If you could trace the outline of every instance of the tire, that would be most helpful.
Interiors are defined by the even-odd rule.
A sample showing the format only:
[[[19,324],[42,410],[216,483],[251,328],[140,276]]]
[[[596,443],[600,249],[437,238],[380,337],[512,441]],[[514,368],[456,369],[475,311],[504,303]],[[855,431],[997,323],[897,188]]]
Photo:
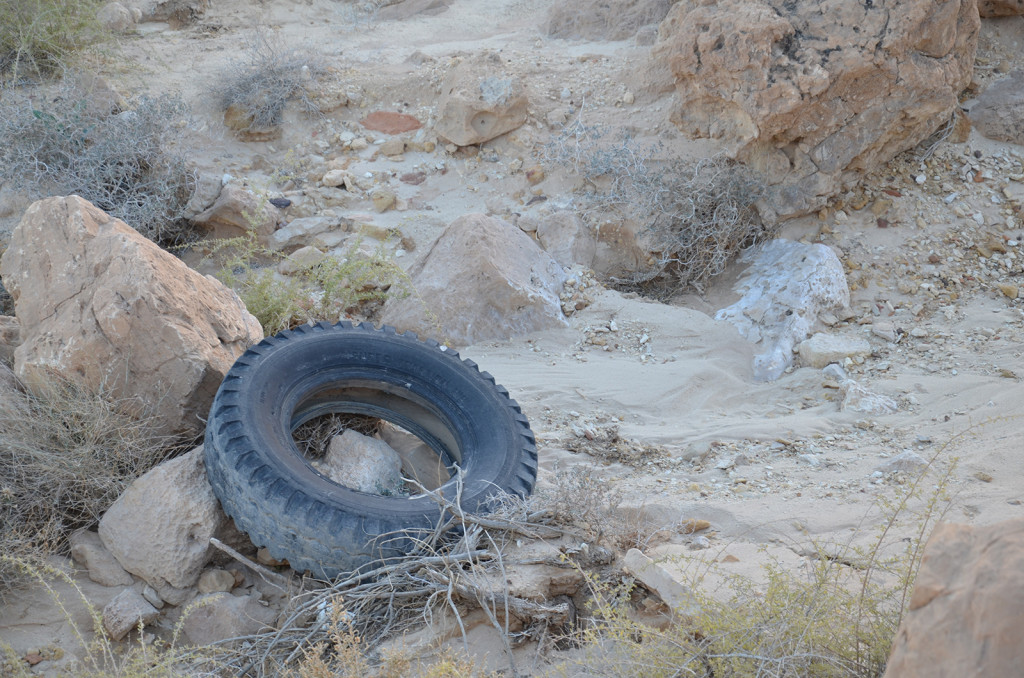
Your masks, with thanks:
[[[296,571],[310,570],[315,577],[330,578],[378,560],[400,556],[410,549],[415,532],[435,529],[441,513],[437,502],[424,495],[397,497],[365,493],[340,485],[314,469],[293,441],[291,430],[314,417],[333,412],[364,414],[387,420],[418,436],[446,461],[456,463],[463,470],[462,508],[468,512],[486,511],[491,498],[502,491],[525,497],[532,491],[537,471],[536,444],[527,420],[509,393],[472,362],[433,341],[421,341],[412,333],[399,334],[389,326],[378,330],[368,323],[319,324],[283,332],[254,345],[234,363],[216,394],[207,425],[204,450],[208,478],[224,510],[257,546],[264,546],[275,559],[286,559]],[[447,497],[455,497],[455,480],[450,480],[439,489]],[[396,538],[394,532],[409,531]]]

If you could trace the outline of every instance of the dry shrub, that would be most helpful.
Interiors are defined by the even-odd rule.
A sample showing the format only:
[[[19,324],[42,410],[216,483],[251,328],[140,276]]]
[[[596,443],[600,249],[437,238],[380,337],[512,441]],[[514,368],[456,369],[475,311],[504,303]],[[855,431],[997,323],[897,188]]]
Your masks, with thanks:
[[[0,74],[16,80],[27,75],[40,75],[56,70],[66,63],[74,52],[102,38],[103,32],[96,19],[96,11],[100,4],[97,0],[0,0]]]
[[[177,97],[139,97],[128,110],[121,110],[109,98],[88,90],[78,78],[70,77],[56,86],[4,91],[0,103],[0,162],[13,183],[36,197],[77,194],[113,216],[124,221],[146,237],[160,243],[177,242],[189,232],[183,211],[195,188],[195,175],[188,167],[182,148],[189,117],[186,106]]]
[[[652,255],[647,267],[626,278],[612,280],[620,287],[634,289],[653,297],[666,297],[688,286],[701,291],[709,280],[723,271],[728,262],[743,249],[771,236],[774,231],[761,225],[754,205],[764,194],[764,181],[751,170],[721,155],[690,162],[678,159],[656,160],[655,156],[663,149],[658,145],[643,146],[627,134],[609,137],[601,127],[584,125],[581,112],[545,149],[546,160],[550,165],[568,167],[583,178],[586,186],[581,207],[583,215],[598,226],[611,221],[633,220],[641,225],[646,248]]]
[[[29,558],[65,551],[71,531],[94,524],[132,480],[182,448],[181,441],[155,435],[150,418],[138,416],[136,404],[92,392],[54,375],[45,389],[32,395],[10,385],[0,387],[0,540],[4,554]],[[19,572],[8,565],[0,565],[0,594],[20,582]]]
[[[290,100],[297,100],[306,114],[319,114],[319,109],[312,97],[315,81],[327,71],[320,56],[298,49],[286,49],[272,41],[264,31],[257,30],[244,57],[231,63],[218,80],[214,90],[219,99],[221,109],[226,111],[229,107],[238,107],[248,115],[251,121],[247,129],[254,130],[273,127],[281,123],[286,105]]]

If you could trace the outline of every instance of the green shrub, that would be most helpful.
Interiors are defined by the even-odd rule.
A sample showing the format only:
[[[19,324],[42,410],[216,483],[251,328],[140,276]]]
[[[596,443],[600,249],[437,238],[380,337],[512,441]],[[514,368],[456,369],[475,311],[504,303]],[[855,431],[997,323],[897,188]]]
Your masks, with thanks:
[[[95,18],[99,0],[0,0],[0,74],[15,80],[27,75],[39,75],[57,70],[65,65],[72,53],[100,39],[104,35]]]
[[[59,85],[55,93],[45,89],[8,92],[0,102],[0,160],[10,180],[37,198],[49,196],[77,194],[125,222],[150,239],[163,243],[177,242],[189,232],[182,213],[195,187],[195,178],[181,151],[189,113],[181,100],[171,96],[138,98],[129,110],[118,110],[111,101],[96,97],[70,78]]]
[[[299,268],[288,277],[276,273],[277,264],[286,257],[260,245],[253,230],[246,235],[215,242],[210,256],[221,258],[222,267],[215,276],[238,294],[247,308],[260,322],[267,336],[308,322],[325,321],[336,322],[348,316],[372,317],[390,296],[404,297],[413,292],[407,273],[391,260],[383,244],[371,253],[363,251],[361,237],[349,246],[344,256],[326,255],[320,263]]]

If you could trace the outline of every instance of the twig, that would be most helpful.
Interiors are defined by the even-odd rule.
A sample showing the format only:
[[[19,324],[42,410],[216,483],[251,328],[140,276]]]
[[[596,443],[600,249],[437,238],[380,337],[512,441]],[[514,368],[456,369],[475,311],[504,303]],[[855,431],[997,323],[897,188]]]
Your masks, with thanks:
[[[286,592],[288,591],[291,580],[284,576],[273,572],[261,565],[247,558],[234,549],[228,546],[216,538],[211,537],[210,542],[213,546],[224,552],[259,575],[265,581],[269,584]]]

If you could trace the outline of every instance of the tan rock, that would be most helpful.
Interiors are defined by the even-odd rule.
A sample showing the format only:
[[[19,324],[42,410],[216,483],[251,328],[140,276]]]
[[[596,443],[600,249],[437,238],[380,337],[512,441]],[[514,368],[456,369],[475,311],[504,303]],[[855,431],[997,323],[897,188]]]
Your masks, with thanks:
[[[203,571],[197,582],[197,589],[200,594],[206,594],[218,592],[230,592],[235,585],[235,577],[231,572],[221,569],[212,569]]]
[[[691,592],[683,585],[674,579],[667,570],[638,549],[632,548],[626,554],[623,560],[623,567],[625,571],[633,576],[647,588],[658,595],[671,609],[682,614],[690,614],[696,611],[697,604]]]
[[[862,175],[904,150],[914,147],[946,122],[958,105],[958,95],[970,82],[980,23],[974,0],[876,0],[870,4],[843,0],[723,0],[719,2],[685,0],[675,3],[660,28],[660,39],[653,52],[652,70],[667,69],[674,75],[679,102],[671,120],[688,135],[722,139],[737,159],[762,172],[773,186],[763,213],[770,218],[808,213],[824,206],[828,197],[855,184]]]
[[[1012,300],[1018,299],[1019,294],[1019,286],[1009,283],[999,283],[997,286],[1004,296]]]
[[[184,455],[161,464],[134,481],[100,519],[99,535],[104,545],[127,571],[143,579],[156,590],[162,599],[172,604],[179,604],[187,598],[189,588],[195,585],[211,554],[210,538],[214,536],[226,520],[206,476],[201,446]]]
[[[116,559],[102,543],[98,533],[83,529],[72,534],[70,538],[71,555],[75,562],[87,569],[89,578],[93,581],[104,586],[131,586],[135,580],[120,564]]]
[[[213,205],[195,217],[193,221],[196,225],[206,230],[213,238],[230,238],[244,235],[250,230],[254,230],[260,243],[266,244],[275,230],[281,215],[280,210],[272,205],[266,197],[258,195],[240,185],[230,184],[223,188]]]
[[[1024,70],[1018,70],[993,83],[978,97],[978,101],[971,109],[968,114],[974,128],[987,138],[1018,144],[1024,144]]]
[[[451,70],[442,84],[442,93],[437,106],[437,122],[434,129],[438,135],[458,146],[466,146],[485,142],[517,128],[526,121],[528,101],[519,79],[506,73],[499,55],[491,54],[477,58],[467,59]]]
[[[124,4],[117,2],[108,2],[97,11],[96,19],[103,28],[111,32],[124,32],[135,26],[135,18],[132,13]]]
[[[446,340],[463,345],[490,339],[503,339],[547,328],[564,326],[566,322],[560,308],[559,295],[566,276],[560,265],[538,247],[530,237],[508,222],[480,214],[470,214],[453,221],[420,262],[409,271],[418,295],[387,301],[382,320],[403,330],[415,330],[423,336],[435,336],[443,330]]]
[[[574,211],[562,210],[548,215],[540,219],[536,232],[539,240],[545,250],[557,261],[564,266],[571,267],[574,263],[590,268],[593,264],[597,249],[597,241],[592,231]]]
[[[141,594],[133,589],[129,588],[123,591],[104,607],[102,614],[103,627],[113,641],[118,641],[125,637],[130,631],[153,621],[159,616],[159,611],[143,598]]]
[[[1024,519],[1019,518],[987,526],[939,524],[927,543],[906,614],[897,633],[884,677],[889,678],[937,678],[968,676],[1014,676],[1020,673],[1024,628],[1020,622],[1024,601]]]
[[[298,249],[287,256],[278,266],[278,271],[283,275],[292,275],[300,271],[308,271],[324,261],[327,255],[316,247],[310,246],[306,246]]]
[[[277,615],[275,610],[261,603],[258,594],[243,596],[235,596],[225,592],[216,592],[198,598],[196,604],[182,622],[182,629],[186,638],[195,645],[205,645],[226,639],[255,634],[273,622]]]
[[[405,143],[401,138],[393,137],[384,142],[378,149],[378,154],[385,156],[398,156],[405,152]]]
[[[135,398],[156,417],[155,425],[165,431],[198,432],[224,375],[246,347],[262,338],[262,329],[233,292],[211,277],[204,277],[127,226],[77,196],[41,200],[32,205],[14,231],[0,266],[0,273],[15,302],[15,312],[21,324],[21,344],[14,352],[16,374],[32,390],[44,389],[55,372],[93,390],[103,389],[118,398]]]
[[[1024,15],[1024,0],[978,0],[978,9],[981,17],[986,18],[1020,15]]]
[[[372,192],[370,197],[376,211],[382,213],[394,207],[396,202],[396,195],[390,190],[383,188],[378,188]]]

